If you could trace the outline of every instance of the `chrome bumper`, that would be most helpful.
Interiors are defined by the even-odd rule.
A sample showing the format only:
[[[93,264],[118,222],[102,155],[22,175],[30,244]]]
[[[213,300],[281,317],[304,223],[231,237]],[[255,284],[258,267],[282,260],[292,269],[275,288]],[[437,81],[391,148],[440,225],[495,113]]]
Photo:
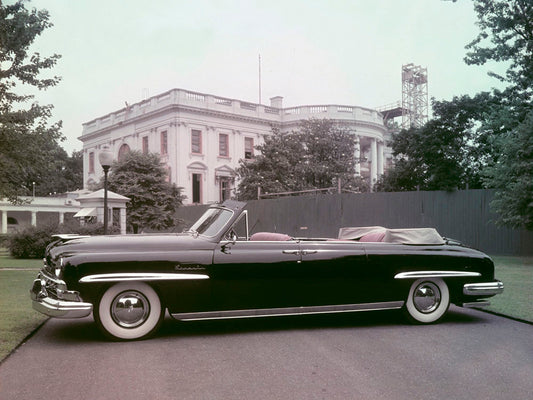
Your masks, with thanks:
[[[41,271],[37,279],[35,279],[30,293],[33,309],[46,315],[51,317],[62,318],[82,318],[90,315],[93,309],[93,304],[81,301],[78,292],[66,290],[66,284],[62,281],[53,277]]]
[[[465,284],[463,288],[463,295],[480,296],[491,296],[502,293],[504,289],[504,284],[500,281],[491,282],[475,283]]]

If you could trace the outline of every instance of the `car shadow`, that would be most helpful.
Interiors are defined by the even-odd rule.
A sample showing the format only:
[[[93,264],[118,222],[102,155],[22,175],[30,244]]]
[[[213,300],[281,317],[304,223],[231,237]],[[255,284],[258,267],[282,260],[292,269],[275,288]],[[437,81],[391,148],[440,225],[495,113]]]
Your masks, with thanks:
[[[400,327],[424,328],[424,326],[410,324],[401,310],[386,310],[349,313],[270,317],[195,321],[177,321],[167,314],[159,330],[151,338],[177,338],[202,336],[206,337],[233,334],[245,334],[288,331],[297,330],[374,329]],[[51,340],[65,344],[70,344],[94,342],[110,342],[108,338],[101,333],[92,317],[75,320],[64,320],[51,326],[47,327],[47,334]],[[484,322],[483,314],[464,313],[460,308],[451,308],[447,314],[438,324],[466,324]]]

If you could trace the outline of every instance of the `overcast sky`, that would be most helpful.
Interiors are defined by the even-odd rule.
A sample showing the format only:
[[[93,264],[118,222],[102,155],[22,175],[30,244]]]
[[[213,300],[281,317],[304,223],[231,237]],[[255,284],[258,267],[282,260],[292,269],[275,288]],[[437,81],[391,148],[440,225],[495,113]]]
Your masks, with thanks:
[[[441,100],[450,100],[454,95],[472,94],[498,86],[498,82],[486,75],[488,70],[503,71],[500,65],[469,66],[464,63],[465,47],[479,32],[471,1],[408,0],[153,0],[31,0],[26,8],[48,9],[53,25],[36,40],[34,49],[43,55],[60,54],[62,58],[52,72],[62,77],[60,85],[37,95],[40,104],[54,104],[54,120],[62,120],[66,139],[62,146],[69,152],[81,149],[82,123],[123,108],[126,102],[131,104],[174,88],[179,88],[252,102],[259,102],[258,77],[258,55],[262,60],[262,104],[269,104],[270,96],[284,96],[284,107],[313,104],[334,104],[378,107],[401,99],[401,66],[410,63],[427,67],[429,96]]]

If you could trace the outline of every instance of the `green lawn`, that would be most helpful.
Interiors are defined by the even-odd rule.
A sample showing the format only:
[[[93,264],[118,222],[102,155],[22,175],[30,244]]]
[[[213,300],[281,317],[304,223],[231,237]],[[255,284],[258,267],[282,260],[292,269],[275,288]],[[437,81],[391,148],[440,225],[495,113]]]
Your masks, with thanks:
[[[493,312],[532,322],[533,322],[533,257],[516,257],[494,256],[493,259],[496,266],[495,274],[497,279],[503,281],[504,285],[504,292],[490,299],[491,305],[485,309]]]
[[[39,269],[42,264],[42,260],[16,260],[11,258],[4,252],[0,252],[0,362],[46,319],[45,315],[40,314],[32,309],[29,295],[29,291]],[[504,282],[505,288],[504,293],[491,299],[491,305],[486,310],[528,321],[533,322],[533,261],[533,257],[506,257],[498,256],[493,258],[496,264],[496,277]],[[4,270],[11,267],[16,270]],[[31,267],[36,270],[24,270]]]
[[[0,248],[0,269],[5,268],[32,268],[39,269],[42,267],[43,263],[42,259],[17,259],[10,257],[8,252],[5,248]]]
[[[47,318],[47,317],[37,312],[32,309],[29,291],[37,273],[36,271],[17,270],[0,270],[0,360],[2,360]]]

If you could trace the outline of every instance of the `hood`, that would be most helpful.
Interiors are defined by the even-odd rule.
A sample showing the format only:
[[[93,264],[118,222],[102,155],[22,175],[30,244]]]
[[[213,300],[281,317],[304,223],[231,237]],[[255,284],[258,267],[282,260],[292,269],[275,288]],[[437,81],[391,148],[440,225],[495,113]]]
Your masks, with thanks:
[[[47,251],[47,259],[55,260],[61,256],[67,257],[84,254],[105,254],[118,253],[169,252],[188,249],[192,250],[209,249],[213,249],[213,244],[201,236],[196,236],[186,233],[178,234],[157,234],[135,235],[100,236],[78,237],[68,239],[58,240],[49,247]]]

